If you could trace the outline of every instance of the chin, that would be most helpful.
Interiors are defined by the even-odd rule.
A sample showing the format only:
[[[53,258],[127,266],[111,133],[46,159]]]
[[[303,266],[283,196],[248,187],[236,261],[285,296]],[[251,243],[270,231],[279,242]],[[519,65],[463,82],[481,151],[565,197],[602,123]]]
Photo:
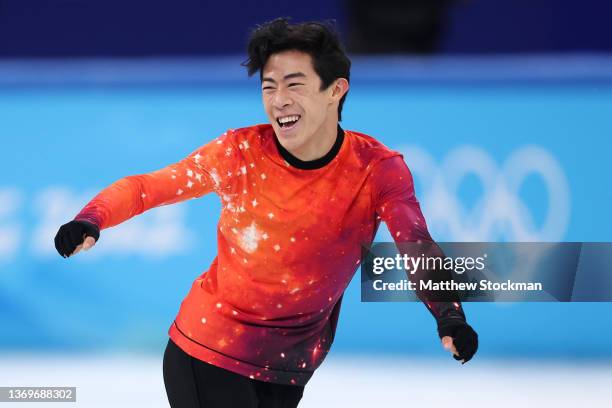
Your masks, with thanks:
[[[293,147],[299,146],[302,142],[302,132],[297,132],[288,134],[275,126],[273,126],[276,135],[281,143],[286,147],[290,145]]]
[[[290,137],[286,137],[281,134],[282,135],[277,135],[278,138],[280,142],[284,148],[290,151],[294,151],[300,148],[303,144],[302,140],[300,139],[299,135],[294,136]]]

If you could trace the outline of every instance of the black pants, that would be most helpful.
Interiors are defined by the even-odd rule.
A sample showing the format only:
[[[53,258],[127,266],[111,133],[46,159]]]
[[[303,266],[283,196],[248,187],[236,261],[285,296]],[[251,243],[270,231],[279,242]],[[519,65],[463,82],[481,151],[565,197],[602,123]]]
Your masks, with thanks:
[[[167,395],[172,408],[295,408],[302,397],[304,386],[298,386],[269,383],[251,379],[194,358],[185,353],[173,342],[169,340],[163,359],[163,374]]]

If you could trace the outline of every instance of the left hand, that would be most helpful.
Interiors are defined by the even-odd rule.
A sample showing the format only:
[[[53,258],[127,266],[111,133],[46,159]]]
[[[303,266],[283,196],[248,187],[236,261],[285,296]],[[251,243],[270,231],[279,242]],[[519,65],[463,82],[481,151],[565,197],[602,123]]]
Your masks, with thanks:
[[[453,324],[447,325],[441,328],[439,331],[441,335],[442,346],[447,350],[452,353],[454,358],[464,364],[468,362],[475,354],[478,348],[478,335],[468,323],[455,321]]]
[[[459,356],[459,354],[455,347],[453,342],[453,338],[449,336],[444,336],[441,340],[443,348],[448,351],[449,351],[455,356]]]

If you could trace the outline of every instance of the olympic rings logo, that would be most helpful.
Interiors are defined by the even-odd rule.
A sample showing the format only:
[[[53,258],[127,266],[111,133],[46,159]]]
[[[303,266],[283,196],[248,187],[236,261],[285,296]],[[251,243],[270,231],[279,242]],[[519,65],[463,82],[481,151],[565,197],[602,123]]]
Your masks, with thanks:
[[[462,146],[450,152],[440,164],[424,149],[414,146],[405,146],[399,149],[415,178],[425,191],[417,191],[424,215],[435,239],[441,241],[520,241],[524,242],[541,241],[555,242],[563,240],[569,223],[571,204],[570,188],[566,175],[558,161],[546,150],[537,146],[522,147],[513,152],[501,166],[482,148],[471,146]],[[538,176],[545,186],[547,197],[546,214],[540,226],[536,225],[532,209],[520,198],[520,188],[530,175]],[[466,208],[458,197],[458,189],[468,175],[475,175],[482,185],[483,193],[472,208]]]

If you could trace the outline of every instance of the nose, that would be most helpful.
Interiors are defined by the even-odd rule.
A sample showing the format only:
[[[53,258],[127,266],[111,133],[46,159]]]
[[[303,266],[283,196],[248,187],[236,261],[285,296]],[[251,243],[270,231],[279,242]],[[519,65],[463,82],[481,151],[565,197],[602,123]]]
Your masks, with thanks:
[[[290,106],[293,102],[289,94],[289,92],[282,87],[279,87],[274,94],[273,100],[273,104],[275,108],[280,109],[286,108],[286,107]]]

